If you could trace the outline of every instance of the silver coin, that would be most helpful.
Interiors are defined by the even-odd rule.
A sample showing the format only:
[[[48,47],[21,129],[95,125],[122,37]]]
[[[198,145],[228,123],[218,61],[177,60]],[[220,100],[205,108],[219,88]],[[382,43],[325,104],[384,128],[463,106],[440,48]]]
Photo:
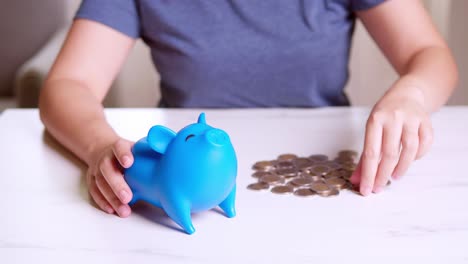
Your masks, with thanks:
[[[286,160],[282,161],[278,161],[276,164],[276,168],[279,169],[288,168],[292,168],[294,167],[294,163],[291,161]]]
[[[276,170],[276,174],[280,175],[286,178],[289,178],[297,176],[298,172],[294,167],[289,167],[285,168],[279,168]]]
[[[335,188],[339,190],[344,189],[347,183],[347,181],[341,178],[330,178],[325,180],[325,183],[331,187]]]
[[[315,182],[312,178],[308,177],[306,178],[302,177],[298,177],[290,181],[290,183],[296,186],[307,186]]]
[[[286,194],[294,192],[294,188],[290,187],[292,186],[285,185],[283,186],[276,186],[271,189],[272,194],[273,193],[280,194]]]
[[[339,163],[335,161],[328,161],[323,164],[331,168],[332,169],[337,170],[342,168],[342,165]]]
[[[358,156],[358,152],[353,150],[342,150],[338,152],[338,156],[341,157],[356,157]]]
[[[298,170],[303,170],[311,167],[316,163],[311,160],[307,158],[298,158],[294,160],[294,163],[296,167]]]
[[[269,184],[270,185],[276,186],[277,185],[282,185],[285,181],[286,180],[282,177],[278,175],[273,174],[271,175],[266,175],[260,178],[259,181],[265,183]]]
[[[282,154],[277,157],[277,160],[282,161],[288,161],[293,160],[297,158],[297,155],[288,153],[286,154]]]
[[[253,190],[264,190],[269,189],[269,185],[266,183],[260,182],[256,182],[258,183],[249,184],[247,187],[248,189]]]
[[[309,156],[309,159],[313,161],[320,162],[325,162],[329,160],[329,159],[327,155],[319,154],[316,154]]]
[[[269,171],[274,169],[275,163],[274,161],[259,161],[254,164],[252,168],[255,170],[265,171]]]
[[[253,173],[252,176],[252,177],[256,178],[260,178],[267,175],[270,175],[275,174],[273,172],[269,171],[257,171]]]
[[[316,193],[319,194],[326,192],[328,192],[333,188],[330,188],[327,184],[319,182],[315,182],[310,185],[310,189]]]
[[[312,166],[310,170],[312,172],[313,172],[318,175],[324,175],[330,172],[331,170],[331,168],[325,165],[319,164]]]
[[[330,189],[330,191],[325,191],[317,194],[320,195],[322,197],[328,197],[335,196],[339,195],[339,190],[337,189]]]
[[[294,191],[294,195],[302,197],[306,197],[315,195],[315,194],[311,189],[305,188],[301,188]]]

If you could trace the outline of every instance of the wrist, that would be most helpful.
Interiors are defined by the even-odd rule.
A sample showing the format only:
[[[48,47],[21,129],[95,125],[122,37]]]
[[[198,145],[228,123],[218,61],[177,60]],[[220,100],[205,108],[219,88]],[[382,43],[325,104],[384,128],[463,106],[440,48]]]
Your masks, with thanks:
[[[426,112],[430,113],[430,109],[427,105],[427,102],[424,91],[425,90],[424,86],[425,86],[424,82],[416,77],[411,75],[404,75],[394,83],[390,89],[384,95],[381,100],[384,101],[388,99],[395,100],[410,100],[416,102],[422,106]]]

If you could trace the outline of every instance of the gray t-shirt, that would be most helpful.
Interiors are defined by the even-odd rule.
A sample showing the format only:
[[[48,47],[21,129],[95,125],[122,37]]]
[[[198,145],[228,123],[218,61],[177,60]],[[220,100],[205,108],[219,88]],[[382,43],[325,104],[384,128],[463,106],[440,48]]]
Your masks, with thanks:
[[[142,38],[151,49],[152,59],[161,77],[161,106],[174,107],[312,107],[350,105],[343,91],[348,77],[348,64],[351,38],[355,20],[354,11],[371,8],[385,0],[114,0],[84,0],[76,17],[99,22],[134,38]]]

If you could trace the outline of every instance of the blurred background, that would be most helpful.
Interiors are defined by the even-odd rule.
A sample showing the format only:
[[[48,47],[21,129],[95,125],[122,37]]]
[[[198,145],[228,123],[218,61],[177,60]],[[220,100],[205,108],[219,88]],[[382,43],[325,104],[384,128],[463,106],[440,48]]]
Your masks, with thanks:
[[[36,107],[41,85],[59,50],[81,0],[19,0],[9,1],[3,0],[0,10],[0,35],[2,39],[0,46],[0,113],[4,108],[23,107]],[[395,80],[396,74],[361,25],[358,23],[354,37],[350,65],[351,77],[346,89],[353,105],[364,106],[373,105],[376,101]],[[148,48],[139,41],[113,85],[111,91],[104,102],[106,107],[155,107],[159,100],[158,75],[151,62]],[[460,74],[460,81],[457,89],[449,101],[449,105],[468,105],[468,0],[423,0],[424,4],[431,15],[435,24],[450,46],[458,63]]]

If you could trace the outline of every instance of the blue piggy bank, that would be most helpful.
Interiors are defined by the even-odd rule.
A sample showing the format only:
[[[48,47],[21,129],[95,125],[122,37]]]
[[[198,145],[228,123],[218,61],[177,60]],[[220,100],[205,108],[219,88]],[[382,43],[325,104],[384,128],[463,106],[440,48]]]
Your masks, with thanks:
[[[134,159],[133,165],[124,172],[125,179],[133,191],[133,198],[129,204],[134,204],[137,200],[142,200],[163,209],[169,217],[185,230],[188,234],[192,234],[195,230],[192,224],[191,217],[191,212],[198,212],[211,209],[218,206],[223,210],[228,217],[235,217],[235,201],[237,166],[236,154],[227,133],[222,130],[206,125],[205,114],[201,113],[198,118],[198,122],[187,126],[177,133],[163,126],[157,125],[152,127],[149,131],[147,137],[140,139],[132,148]]]

